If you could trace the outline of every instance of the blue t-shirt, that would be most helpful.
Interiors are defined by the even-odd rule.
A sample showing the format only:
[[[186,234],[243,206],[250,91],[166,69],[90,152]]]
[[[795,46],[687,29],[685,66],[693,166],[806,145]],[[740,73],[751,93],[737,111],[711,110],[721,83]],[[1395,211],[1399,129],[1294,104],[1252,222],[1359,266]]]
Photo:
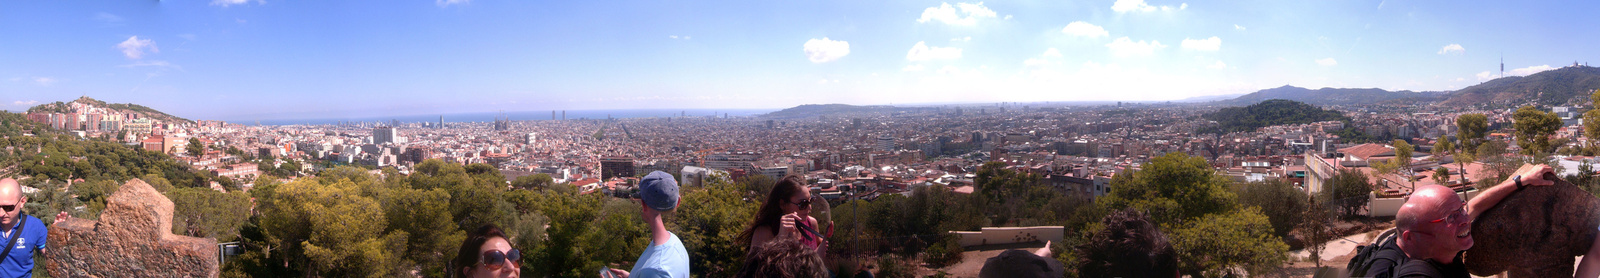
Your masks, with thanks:
[[[34,259],[34,252],[45,249],[48,228],[37,218],[30,216],[24,215],[17,225],[6,228],[10,232],[25,221],[26,225],[20,233],[14,231],[12,236],[22,236],[16,240],[15,246],[3,261],[0,261],[0,277],[30,277],[35,265]],[[0,237],[0,249],[10,241],[11,237]]]
[[[664,278],[668,277],[675,278],[689,278],[689,257],[685,247],[677,236],[669,232],[669,239],[664,243],[658,245],[653,242],[651,246],[647,247],[636,262],[634,267],[629,274],[629,278]]]

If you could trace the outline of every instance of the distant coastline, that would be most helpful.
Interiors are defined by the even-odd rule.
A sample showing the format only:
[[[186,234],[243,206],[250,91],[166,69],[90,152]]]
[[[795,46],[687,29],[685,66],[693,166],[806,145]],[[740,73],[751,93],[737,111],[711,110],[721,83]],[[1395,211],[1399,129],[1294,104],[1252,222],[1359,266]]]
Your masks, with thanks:
[[[226,122],[245,125],[256,125],[259,120],[259,125],[319,125],[338,124],[342,122],[385,122],[396,120],[402,123],[439,122],[442,115],[444,122],[491,122],[502,115],[513,121],[542,120],[552,120],[551,110],[542,111],[490,112],[393,116],[359,117],[330,117],[299,119],[234,119]],[[689,117],[721,116],[725,115],[732,117],[753,116],[779,110],[777,109],[622,109],[618,110],[565,110],[566,119],[641,118],[691,116]],[[555,110],[555,119],[561,119],[562,110]]]

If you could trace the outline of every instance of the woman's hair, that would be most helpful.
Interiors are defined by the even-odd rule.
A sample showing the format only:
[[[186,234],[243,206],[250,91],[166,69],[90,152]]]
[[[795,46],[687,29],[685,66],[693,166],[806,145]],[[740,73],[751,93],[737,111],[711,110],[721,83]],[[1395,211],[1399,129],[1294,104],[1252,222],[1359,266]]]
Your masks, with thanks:
[[[1150,277],[1165,276],[1169,277],[1177,275],[1177,258],[1174,250],[1168,239],[1146,215],[1130,208],[1114,212],[1103,219],[1104,229],[1092,236],[1088,243],[1078,247],[1080,256],[1078,272],[1085,277]]]
[[[775,235],[781,218],[784,213],[782,204],[789,202],[789,199],[807,189],[799,176],[790,175],[784,177],[775,183],[762,206],[757,212],[753,220],[744,231],[739,234],[738,243],[743,244],[749,244],[755,232],[757,227],[770,227]]]
[[[746,261],[741,270],[735,277],[813,278],[821,278],[829,276],[824,262],[818,249],[805,246],[797,240],[790,238],[772,240],[763,244]]]
[[[459,272],[463,268],[474,268],[479,262],[481,258],[483,244],[489,240],[496,237],[509,240],[500,228],[493,224],[487,224],[468,234],[461,246],[454,261],[455,265],[452,269]],[[457,273],[466,276],[465,273]]]

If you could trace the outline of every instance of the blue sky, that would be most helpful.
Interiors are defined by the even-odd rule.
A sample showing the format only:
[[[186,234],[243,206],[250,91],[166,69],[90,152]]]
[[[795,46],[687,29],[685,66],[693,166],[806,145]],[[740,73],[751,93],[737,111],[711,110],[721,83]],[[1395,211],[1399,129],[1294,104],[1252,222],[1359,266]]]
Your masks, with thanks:
[[[84,95],[108,101],[138,103],[189,118],[235,120],[247,119],[347,117],[505,111],[616,109],[780,108],[809,103],[894,104],[1021,101],[1172,100],[1209,95],[1245,93],[1285,85],[1308,87],[1373,87],[1394,90],[1454,90],[1497,77],[1502,53],[1510,75],[1525,74],[1596,59],[1597,3],[1529,1],[1186,1],[1145,0],[948,2],[944,1],[286,1],[23,1],[0,1],[0,109],[16,111],[36,103],[68,100]]]

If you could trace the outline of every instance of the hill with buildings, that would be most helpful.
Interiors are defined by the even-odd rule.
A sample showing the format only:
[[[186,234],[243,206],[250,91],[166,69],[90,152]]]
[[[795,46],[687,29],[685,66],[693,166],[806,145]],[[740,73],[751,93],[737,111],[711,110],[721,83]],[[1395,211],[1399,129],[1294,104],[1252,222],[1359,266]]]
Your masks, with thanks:
[[[1205,119],[1216,121],[1219,125],[1213,129],[1202,130],[1203,133],[1221,133],[1254,131],[1260,127],[1290,124],[1302,124],[1326,121],[1351,121],[1348,117],[1337,111],[1324,109],[1305,103],[1291,100],[1273,99],[1243,107],[1234,107],[1222,108],[1217,111],[1203,115]]]
[[[138,114],[153,119],[165,122],[180,123],[193,123],[193,121],[172,115],[141,105],[129,103],[109,103],[84,96],[69,102],[58,102],[42,104],[32,107],[27,110],[30,113],[38,112],[47,113],[58,113],[67,114],[75,112],[73,103],[107,109],[111,110],[119,114]]]
[[[882,113],[891,113],[903,109],[892,106],[879,105],[871,106],[861,106],[842,104],[807,104],[759,115],[760,118],[777,119],[812,118],[820,116],[841,116],[859,114]]]
[[[1509,76],[1495,79],[1459,90],[1449,95],[1442,105],[1476,105],[1483,104],[1512,106],[1529,101],[1551,105],[1558,105],[1587,102],[1586,96],[1600,88],[1600,68],[1586,66],[1575,65],[1524,76]]]
[[[1236,105],[1247,105],[1273,99],[1291,100],[1314,105],[1350,105],[1373,104],[1406,99],[1426,100],[1443,96],[1445,92],[1390,91],[1376,88],[1332,88],[1310,89],[1286,85],[1281,87],[1261,90],[1229,100],[1222,101],[1223,104]]]

